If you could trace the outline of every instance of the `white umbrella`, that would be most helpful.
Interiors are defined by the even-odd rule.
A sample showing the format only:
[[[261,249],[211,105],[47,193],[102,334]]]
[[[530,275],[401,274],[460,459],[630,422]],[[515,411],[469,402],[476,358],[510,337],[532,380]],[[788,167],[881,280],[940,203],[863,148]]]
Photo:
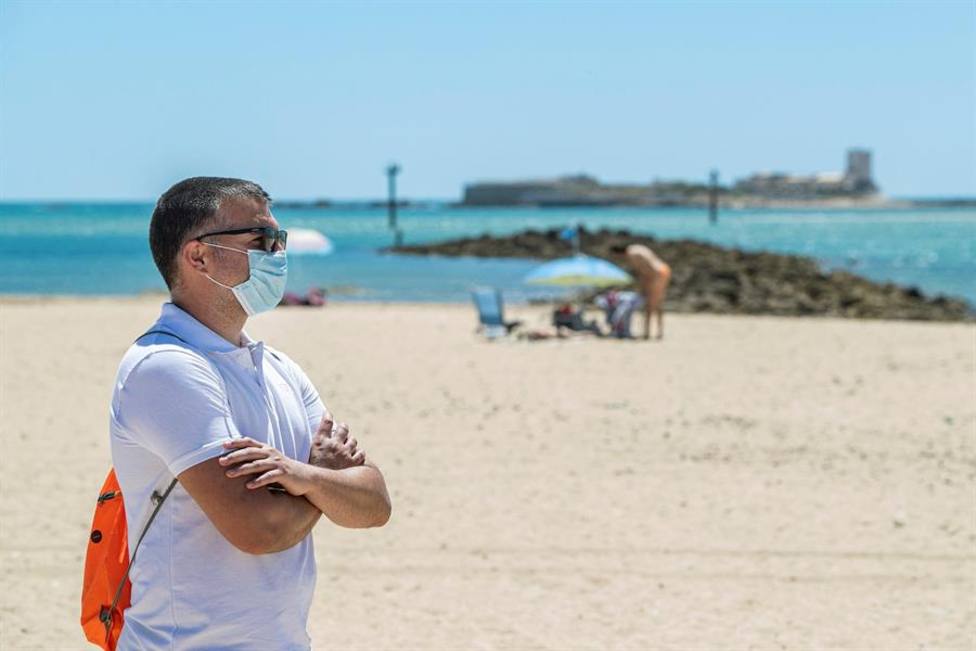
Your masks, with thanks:
[[[312,229],[298,228],[288,229],[287,250],[288,254],[311,255],[328,255],[334,251],[334,246],[330,239],[320,232]]]

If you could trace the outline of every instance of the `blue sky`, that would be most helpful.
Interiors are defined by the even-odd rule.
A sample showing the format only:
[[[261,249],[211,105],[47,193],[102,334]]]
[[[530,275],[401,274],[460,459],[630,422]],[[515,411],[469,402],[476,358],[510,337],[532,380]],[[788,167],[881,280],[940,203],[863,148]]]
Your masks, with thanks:
[[[180,177],[223,174],[259,180],[276,198],[364,198],[384,195],[383,166],[392,159],[402,163],[401,192],[410,197],[458,198],[464,182],[588,172],[604,180],[642,182],[658,178],[703,179],[714,166],[726,181],[760,170],[812,171],[840,169],[847,146],[866,146],[875,152],[875,178],[891,196],[976,195],[976,15],[973,2],[536,3],[116,2],[26,2],[0,1],[0,199],[153,199]]]

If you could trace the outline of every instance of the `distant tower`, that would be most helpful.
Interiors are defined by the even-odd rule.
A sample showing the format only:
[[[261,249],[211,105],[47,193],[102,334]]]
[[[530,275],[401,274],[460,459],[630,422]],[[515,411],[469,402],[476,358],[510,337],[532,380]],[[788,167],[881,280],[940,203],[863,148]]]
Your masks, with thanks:
[[[852,191],[860,193],[870,193],[878,190],[873,181],[871,169],[871,150],[852,148],[847,151],[847,168],[844,177],[845,185]]]

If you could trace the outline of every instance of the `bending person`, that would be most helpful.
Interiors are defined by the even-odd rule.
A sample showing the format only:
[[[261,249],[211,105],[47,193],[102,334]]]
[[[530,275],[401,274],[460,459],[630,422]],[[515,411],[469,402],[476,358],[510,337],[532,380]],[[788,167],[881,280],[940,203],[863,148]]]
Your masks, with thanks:
[[[632,273],[636,276],[639,288],[644,300],[644,339],[650,339],[652,316],[656,316],[657,326],[656,339],[663,339],[663,308],[667,290],[671,277],[671,268],[648,247],[641,244],[632,244],[626,246],[620,245],[611,247],[611,253],[617,256],[621,256]]]

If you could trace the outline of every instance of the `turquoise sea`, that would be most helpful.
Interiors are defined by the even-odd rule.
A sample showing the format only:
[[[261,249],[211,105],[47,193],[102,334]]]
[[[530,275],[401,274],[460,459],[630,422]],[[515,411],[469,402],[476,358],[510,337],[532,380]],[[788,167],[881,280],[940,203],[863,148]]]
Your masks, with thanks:
[[[460,208],[436,203],[400,211],[400,222],[407,244],[488,233],[505,234],[529,228],[542,229],[580,223],[591,229],[602,227],[623,228],[661,238],[692,238],[745,249],[802,254],[816,258],[826,269],[842,268],[877,280],[917,286],[927,294],[941,293],[964,297],[976,306],[976,208],[821,210],[724,210],[717,225],[710,225],[702,209],[586,208],[550,209]],[[147,232],[152,203],[0,203],[0,252],[9,263],[0,265],[0,294],[122,295],[165,289],[149,255]],[[335,243],[334,255],[290,257],[289,289],[300,292],[313,285],[327,286],[335,298],[356,300],[467,301],[470,286],[483,283],[505,289],[507,299],[519,301],[540,293],[521,284],[521,278],[537,263],[530,261],[428,258],[379,254],[378,249],[392,243],[385,209],[342,204],[327,208],[273,209],[283,227],[312,227],[326,233]]]

